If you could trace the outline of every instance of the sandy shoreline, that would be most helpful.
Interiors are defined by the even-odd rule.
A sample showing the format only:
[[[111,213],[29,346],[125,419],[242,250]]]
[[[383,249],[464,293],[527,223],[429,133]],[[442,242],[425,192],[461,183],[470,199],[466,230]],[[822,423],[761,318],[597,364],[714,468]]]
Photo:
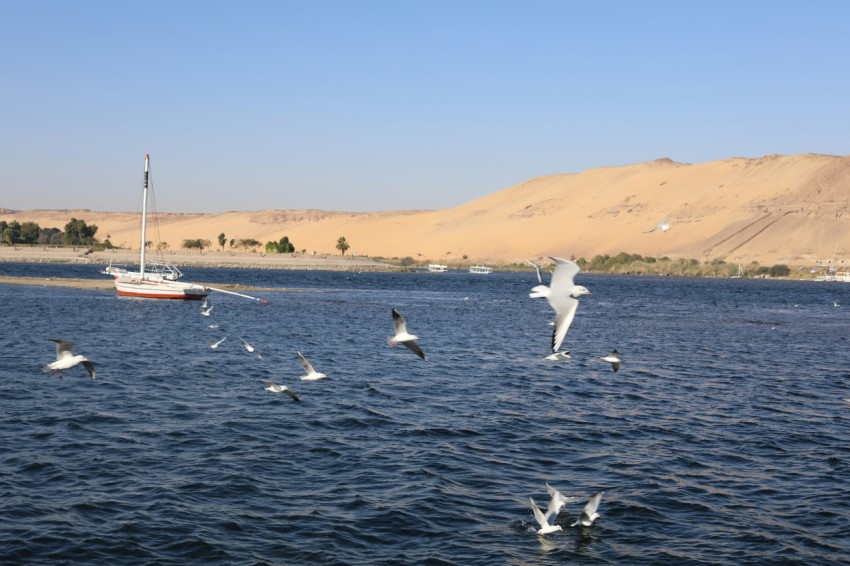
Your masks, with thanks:
[[[165,261],[178,267],[239,268],[246,269],[283,269],[306,270],[364,271],[399,271],[400,267],[380,262],[367,257],[318,255],[265,254],[245,252],[207,252],[202,253],[193,252],[175,252],[166,254]],[[112,250],[87,253],[87,249],[83,247],[72,248],[9,246],[0,246],[0,262],[47,263],[67,263],[99,265],[106,266],[111,263],[118,265],[138,266],[138,250]],[[148,258],[156,261],[154,253]]]
[[[369,258],[343,256],[293,256],[285,254],[223,253],[207,252],[203,254],[193,253],[170,253],[165,260],[179,267],[198,267],[221,268],[341,271],[377,271],[384,272],[399,271],[399,267],[375,261]],[[87,264],[98,270],[111,262],[117,265],[138,266],[138,253],[130,250],[120,250],[86,253],[86,248],[69,248],[17,247],[1,246],[0,251],[0,262]],[[58,286],[76,289],[114,291],[115,287],[112,279],[106,276],[101,279],[24,277],[4,275],[0,266],[0,284],[44,286]],[[287,292],[293,289],[252,287],[235,284],[215,283],[215,287],[235,291]],[[209,286],[202,282],[198,284]]]

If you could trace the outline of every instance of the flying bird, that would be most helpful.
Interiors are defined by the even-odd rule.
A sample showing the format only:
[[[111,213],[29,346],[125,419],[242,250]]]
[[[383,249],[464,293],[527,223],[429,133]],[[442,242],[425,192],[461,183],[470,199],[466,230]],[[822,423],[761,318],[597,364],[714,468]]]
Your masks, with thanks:
[[[620,367],[621,363],[621,358],[619,352],[615,349],[608,355],[599,359],[601,360],[610,363],[614,372],[616,373]]]
[[[586,287],[574,284],[574,277],[580,270],[579,266],[573,262],[565,259],[551,257],[556,264],[556,268],[552,275],[549,286],[541,285],[535,286],[528,295],[532,298],[545,297],[555,312],[556,316],[552,339],[552,351],[557,352],[560,348],[562,343],[573,320],[578,306],[578,300],[580,296],[592,294]]]
[[[595,520],[601,516],[597,512],[597,510],[604,492],[600,492],[590,497],[578,519],[570,525],[571,527],[579,525],[586,527],[590,527]]]
[[[213,305],[210,305],[202,309],[201,314],[204,316],[210,316],[210,313],[213,308]]]
[[[277,384],[271,381],[265,381],[268,385],[265,390],[275,393],[284,393],[294,400],[296,402],[301,402],[298,396],[284,385]]]
[[[527,260],[527,263],[535,268],[536,273],[539,285],[543,283],[542,277],[541,266],[538,264],[530,260]]]
[[[95,370],[93,362],[81,355],[74,355],[73,350],[74,342],[58,339],[48,339],[56,343],[56,361],[46,365],[42,368],[44,372],[54,373],[58,370],[60,379],[62,379],[64,370],[72,368],[78,365],[82,365],[86,369],[93,380],[95,379]]]
[[[550,524],[547,516],[542,513],[532,498],[530,496],[529,500],[534,517],[540,527],[536,532],[539,535],[545,535],[553,532],[562,531],[562,527],[560,525]]]
[[[213,349],[217,349],[220,344],[224,342],[227,338],[226,335],[225,337],[210,345],[210,348]]]
[[[208,300],[206,296],[205,296],[201,305],[201,309],[206,309],[208,306]]]
[[[658,224],[646,232],[648,233],[656,231],[666,232],[670,229],[669,216],[668,216],[663,219],[661,223]]]
[[[326,374],[315,371],[312,365],[307,358],[303,356],[300,352],[296,351],[297,356],[301,365],[307,373],[307,374],[301,377],[301,380],[305,381],[318,380],[322,379],[327,378]]]
[[[394,347],[400,343],[412,351],[426,362],[427,360],[426,356],[417,343],[418,337],[407,332],[406,322],[402,315],[395,309],[392,309],[392,313],[395,332],[395,336],[388,338],[388,343]]]
[[[571,359],[570,351],[567,350],[555,352],[545,357],[544,359],[554,361],[561,361]]]
[[[244,338],[240,337],[239,336],[240,339],[243,343],[246,350],[250,353],[254,353],[257,358],[261,360],[264,360],[263,356],[258,352],[256,352],[255,348],[248,343]]]

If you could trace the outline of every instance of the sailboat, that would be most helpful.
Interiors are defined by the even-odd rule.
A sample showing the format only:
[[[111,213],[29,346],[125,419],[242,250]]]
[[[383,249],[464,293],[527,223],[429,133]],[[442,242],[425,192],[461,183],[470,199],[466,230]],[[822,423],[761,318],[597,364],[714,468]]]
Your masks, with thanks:
[[[738,265],[738,269],[736,274],[729,277],[732,278],[742,278],[745,274],[745,273],[740,262],[740,260],[737,261]]]
[[[119,296],[165,299],[199,300],[205,298],[211,289],[198,284],[177,281],[183,275],[177,267],[163,263],[152,262],[146,263],[146,246],[147,208],[149,184],[149,155],[145,154],[143,198],[141,225],[141,237],[139,271],[134,271],[110,265],[102,273],[113,276],[116,289]]]

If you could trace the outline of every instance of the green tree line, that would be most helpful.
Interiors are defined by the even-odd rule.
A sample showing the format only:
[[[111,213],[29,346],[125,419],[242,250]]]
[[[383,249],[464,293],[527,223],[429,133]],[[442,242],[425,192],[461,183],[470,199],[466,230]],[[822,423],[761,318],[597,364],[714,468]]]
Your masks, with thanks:
[[[94,237],[98,229],[97,225],[89,225],[83,220],[73,218],[65,226],[64,231],[57,228],[42,228],[36,223],[31,221],[20,223],[15,219],[10,222],[0,221],[0,242],[7,245],[23,244],[54,245],[95,245],[100,242]],[[107,247],[111,247],[108,238],[104,243]]]

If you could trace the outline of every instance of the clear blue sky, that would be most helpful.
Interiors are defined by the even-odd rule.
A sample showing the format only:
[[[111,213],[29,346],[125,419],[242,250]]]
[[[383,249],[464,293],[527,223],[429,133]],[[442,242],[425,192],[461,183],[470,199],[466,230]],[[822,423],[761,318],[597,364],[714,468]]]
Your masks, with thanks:
[[[635,163],[665,157],[692,163],[726,158],[813,152],[841,155],[850,154],[850,1],[573,1],[355,0],[243,1],[0,0],[0,207],[16,209],[67,208],[138,211],[144,153],[150,153],[159,212],[204,212],[293,208],[360,211],[451,207],[540,175]]]

